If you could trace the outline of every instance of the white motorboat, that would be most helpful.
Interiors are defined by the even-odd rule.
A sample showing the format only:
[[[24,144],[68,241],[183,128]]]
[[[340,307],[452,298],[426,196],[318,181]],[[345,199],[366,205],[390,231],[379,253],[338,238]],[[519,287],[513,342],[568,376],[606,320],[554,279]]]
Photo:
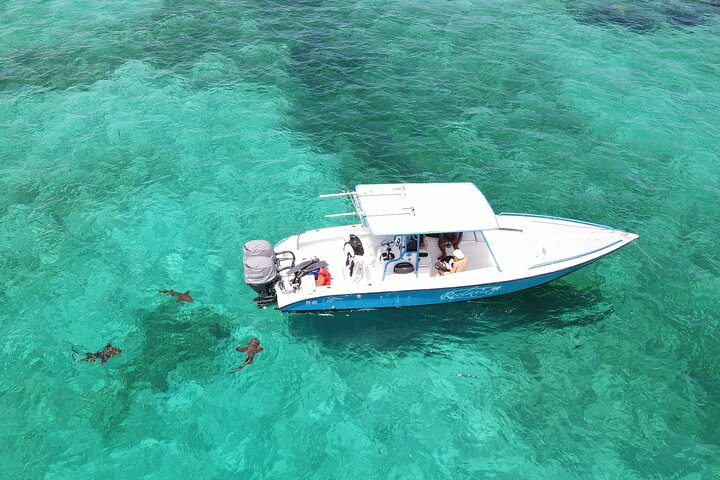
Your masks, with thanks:
[[[294,235],[279,242],[274,247],[265,240],[254,240],[246,244],[244,250],[245,281],[260,294],[255,300],[261,306],[277,301],[277,307],[284,312],[366,309],[426,305],[464,301],[507,294],[546,283],[573,272],[632,242],[639,235],[588,222],[541,215],[510,213],[495,213],[482,193],[473,183],[444,183],[414,184],[391,184],[358,185],[353,192],[326,195],[322,197],[346,197],[352,201],[354,212],[331,215],[327,217],[357,216],[360,224],[317,229]],[[444,242],[448,238],[455,239],[459,252]],[[440,237],[446,247],[445,258],[441,252]]]

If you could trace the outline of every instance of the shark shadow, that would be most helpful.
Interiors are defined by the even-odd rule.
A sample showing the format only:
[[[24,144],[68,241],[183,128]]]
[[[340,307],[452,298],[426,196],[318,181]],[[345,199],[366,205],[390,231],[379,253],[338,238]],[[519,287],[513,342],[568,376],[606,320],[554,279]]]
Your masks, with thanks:
[[[109,382],[98,392],[92,415],[92,422],[110,439],[118,435],[118,429],[135,405],[150,396],[163,395],[172,390],[173,386],[184,381],[191,381],[202,384],[215,376],[224,374],[224,369],[217,360],[225,349],[231,336],[230,319],[208,307],[181,309],[174,304],[163,304],[152,310],[141,310],[136,312],[137,330],[124,341],[124,352],[129,359],[114,379],[119,381]]]

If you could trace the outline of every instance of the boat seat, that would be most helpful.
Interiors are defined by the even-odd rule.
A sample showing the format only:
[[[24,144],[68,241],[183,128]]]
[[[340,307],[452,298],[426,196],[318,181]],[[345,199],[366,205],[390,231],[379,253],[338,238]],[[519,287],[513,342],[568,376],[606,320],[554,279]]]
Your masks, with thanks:
[[[419,261],[418,265],[421,267],[423,266],[427,266],[431,265],[432,261],[432,257],[431,256],[427,250],[421,249],[419,252]]]
[[[344,276],[347,282],[357,283],[369,279],[370,271],[364,256],[356,256],[348,261],[352,262],[343,269]],[[352,274],[351,271],[351,265],[352,267]]]
[[[414,267],[412,263],[408,262],[400,262],[396,264],[395,264],[393,268],[393,273],[398,274],[404,274],[413,273],[414,271]]]

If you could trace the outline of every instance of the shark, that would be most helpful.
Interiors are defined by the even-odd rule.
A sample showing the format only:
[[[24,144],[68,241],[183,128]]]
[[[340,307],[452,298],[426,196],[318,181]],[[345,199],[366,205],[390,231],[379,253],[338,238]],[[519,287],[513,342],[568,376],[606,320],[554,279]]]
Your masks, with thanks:
[[[254,358],[257,353],[263,351],[263,348],[259,346],[261,341],[254,337],[248,342],[247,346],[242,346],[238,345],[235,350],[242,353],[246,353],[247,357],[244,363],[239,367],[228,373],[235,373],[241,370],[246,366],[253,363]]]
[[[194,302],[190,294],[189,290],[183,293],[171,289],[169,290],[162,290],[158,289],[159,292],[163,294],[167,294],[178,297],[176,303],[185,302]]]
[[[108,343],[102,350],[95,353],[87,352],[84,357],[79,359],[75,359],[76,362],[89,362],[94,363],[99,357],[101,360],[101,364],[106,363],[108,359],[114,356],[122,354],[122,350]],[[73,346],[73,352],[77,353]]]

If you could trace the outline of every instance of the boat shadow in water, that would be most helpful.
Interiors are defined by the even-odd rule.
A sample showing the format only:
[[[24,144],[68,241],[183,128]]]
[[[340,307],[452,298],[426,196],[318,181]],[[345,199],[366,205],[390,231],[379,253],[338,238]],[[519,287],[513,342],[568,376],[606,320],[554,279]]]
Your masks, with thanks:
[[[411,351],[442,340],[455,341],[493,335],[514,330],[542,331],[549,329],[590,326],[606,320],[613,312],[611,305],[604,300],[600,289],[593,287],[579,289],[568,284],[556,283],[505,296],[477,301],[420,307],[314,314],[289,315],[289,327],[290,333],[305,340],[316,340],[328,348],[345,350],[351,345],[375,348],[381,350]]]

